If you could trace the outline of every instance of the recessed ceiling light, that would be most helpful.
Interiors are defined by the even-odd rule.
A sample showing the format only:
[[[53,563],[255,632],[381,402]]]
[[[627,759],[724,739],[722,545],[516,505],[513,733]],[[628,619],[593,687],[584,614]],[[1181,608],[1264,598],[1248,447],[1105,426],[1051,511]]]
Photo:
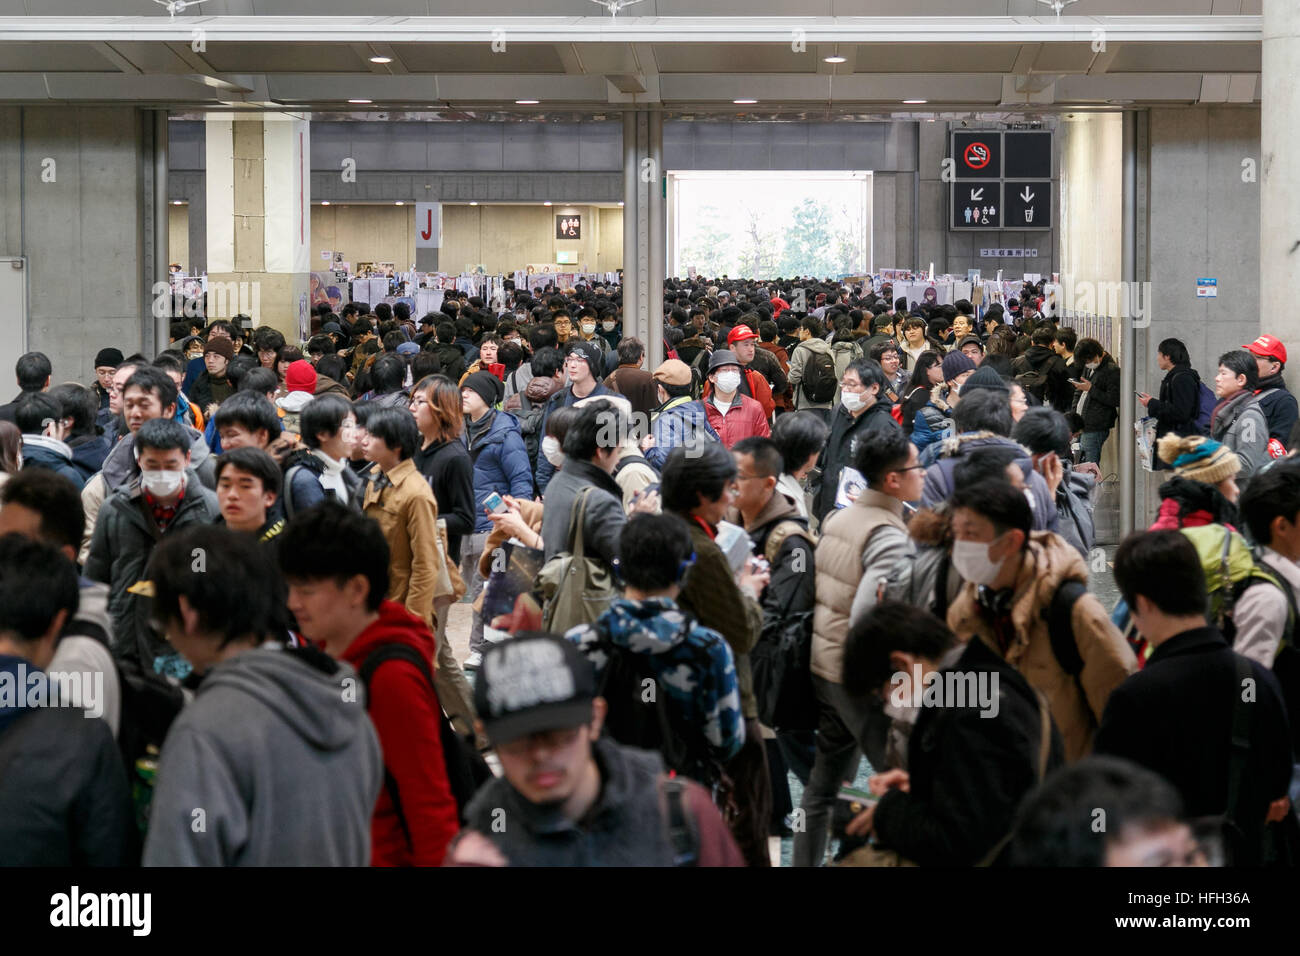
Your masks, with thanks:
[[[553,205],[554,204],[550,201],[545,201],[543,204],[544,206],[549,207]]]
[[[376,64],[386,64],[392,62],[392,58],[385,56],[374,56],[369,58],[369,61]]]
[[[734,99],[732,104],[739,105],[752,105],[757,103],[757,99],[751,99],[744,98],[740,99]]]
[[[178,206],[183,204],[183,201],[172,201],[173,206],[174,205],[178,205]]]
[[[347,101],[351,104],[356,104],[360,105],[365,104],[369,104],[373,102],[371,99],[362,99],[358,98],[356,99],[350,99]]]
[[[521,99],[515,101],[515,105],[538,105],[540,101],[533,99]]]
[[[404,201],[396,201],[395,204],[397,206],[402,206],[404,205]]]
[[[913,105],[919,105],[926,104],[928,101],[925,99],[907,99],[902,101],[904,104]]]
[[[625,202],[621,201],[616,204],[620,207],[625,207]]]
[[[824,58],[824,62],[831,64],[838,64],[846,62],[848,58],[838,55],[833,55]]]
[[[479,202],[475,201],[472,201],[468,204],[471,206],[477,206]]]
[[[323,206],[327,206],[331,205],[331,201],[322,201],[321,204]]]

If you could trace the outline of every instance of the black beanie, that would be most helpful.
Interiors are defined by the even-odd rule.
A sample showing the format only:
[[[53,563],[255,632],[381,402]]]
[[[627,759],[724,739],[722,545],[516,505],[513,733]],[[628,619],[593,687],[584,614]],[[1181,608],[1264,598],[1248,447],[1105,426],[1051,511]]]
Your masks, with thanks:
[[[503,383],[490,372],[486,371],[478,371],[468,376],[463,383],[461,388],[468,388],[477,393],[490,408],[495,406],[501,399],[504,390]]]
[[[98,368],[108,366],[116,367],[123,363],[124,358],[123,354],[118,348],[103,348],[98,352],[95,358],[93,368]]]

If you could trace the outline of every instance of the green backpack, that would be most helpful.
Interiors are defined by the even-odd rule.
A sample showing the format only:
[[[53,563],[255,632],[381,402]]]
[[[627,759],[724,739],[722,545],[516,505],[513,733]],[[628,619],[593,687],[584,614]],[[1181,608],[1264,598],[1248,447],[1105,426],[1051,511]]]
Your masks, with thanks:
[[[542,616],[543,631],[561,635],[577,625],[594,623],[618,595],[612,571],[599,557],[586,557],[583,530],[583,518],[587,502],[593,488],[587,488],[580,492],[572,507],[568,539],[568,550],[557,553],[548,560],[538,573],[536,587],[543,599]]]
[[[1217,625],[1231,644],[1235,636],[1233,614],[1237,600],[1248,587],[1265,581],[1280,589],[1288,600],[1288,618],[1281,646],[1292,643],[1296,613],[1295,600],[1290,588],[1280,577],[1257,562],[1256,557],[1242,535],[1219,524],[1180,529],[1195,546],[1205,574],[1209,603],[1207,614],[1211,622]]]

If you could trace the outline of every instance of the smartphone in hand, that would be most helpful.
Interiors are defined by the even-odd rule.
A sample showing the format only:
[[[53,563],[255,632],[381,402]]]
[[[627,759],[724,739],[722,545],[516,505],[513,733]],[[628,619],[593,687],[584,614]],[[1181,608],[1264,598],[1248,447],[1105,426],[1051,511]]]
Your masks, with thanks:
[[[507,507],[501,496],[496,492],[492,492],[483,500],[483,506],[486,513],[493,514],[500,514],[507,512]]]

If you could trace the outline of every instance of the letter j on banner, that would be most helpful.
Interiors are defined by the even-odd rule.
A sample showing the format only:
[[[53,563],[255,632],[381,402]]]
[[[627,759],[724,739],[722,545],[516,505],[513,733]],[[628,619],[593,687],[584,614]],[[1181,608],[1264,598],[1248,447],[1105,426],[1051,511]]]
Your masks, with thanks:
[[[415,207],[415,248],[440,248],[442,236],[442,210],[441,203],[426,203],[416,202]]]

